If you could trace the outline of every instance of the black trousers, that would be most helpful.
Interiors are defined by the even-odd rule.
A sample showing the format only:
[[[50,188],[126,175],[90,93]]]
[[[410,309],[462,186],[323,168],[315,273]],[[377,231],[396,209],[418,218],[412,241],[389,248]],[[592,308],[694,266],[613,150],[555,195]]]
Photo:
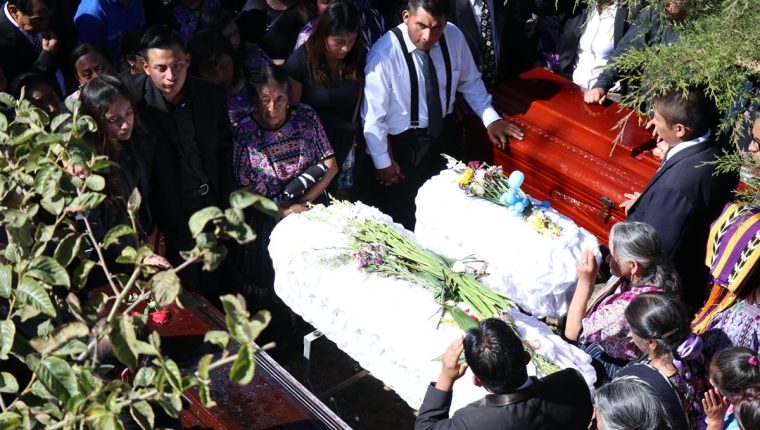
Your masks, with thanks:
[[[461,137],[461,131],[455,123],[451,114],[444,119],[444,125],[439,138],[430,145],[428,150],[421,157],[420,150],[428,137],[425,129],[411,129],[401,134],[387,137],[393,156],[405,177],[396,184],[387,186],[381,184],[377,181],[375,168],[370,155],[363,154],[364,158],[360,163],[359,186],[359,197],[363,202],[376,207],[409,230],[413,230],[415,225],[415,198],[420,187],[429,179],[445,168],[446,162],[440,153],[455,154]]]

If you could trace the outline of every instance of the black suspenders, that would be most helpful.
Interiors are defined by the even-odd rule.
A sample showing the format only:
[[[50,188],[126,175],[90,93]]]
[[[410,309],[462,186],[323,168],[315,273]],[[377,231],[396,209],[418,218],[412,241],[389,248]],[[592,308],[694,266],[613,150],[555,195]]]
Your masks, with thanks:
[[[408,68],[410,79],[411,98],[410,105],[410,115],[411,113],[410,127],[415,128],[419,127],[419,84],[416,73],[416,69],[411,52],[407,51],[405,42],[400,28],[395,27],[390,30],[397,38],[401,46]],[[441,47],[445,67],[446,77],[446,107],[444,117],[448,114],[450,105],[452,78],[452,71],[450,55],[445,38],[442,34],[439,42]]]

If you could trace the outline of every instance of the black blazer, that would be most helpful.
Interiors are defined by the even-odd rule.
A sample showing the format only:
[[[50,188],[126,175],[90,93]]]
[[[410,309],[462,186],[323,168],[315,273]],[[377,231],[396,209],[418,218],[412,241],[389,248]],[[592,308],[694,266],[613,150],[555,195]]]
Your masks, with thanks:
[[[693,308],[702,306],[707,285],[708,268],[705,263],[706,247],[710,225],[720,214],[725,204],[732,199],[733,192],[738,182],[738,176],[734,174],[722,174],[714,177],[715,167],[711,165],[701,165],[705,162],[713,161],[722,149],[709,140],[700,144],[681,150],[666,161],[649,182],[636,202],[629,211],[628,220],[648,223],[657,230],[665,253],[670,259],[681,277],[685,301]]]
[[[562,24],[560,38],[560,53],[559,64],[560,68],[559,73],[569,79],[572,79],[572,75],[574,71],[578,56],[578,48],[580,40],[584,30],[588,14],[588,9],[585,4],[567,13],[564,18]],[[619,5],[616,12],[615,19],[613,39],[614,46],[617,47],[618,43],[629,29],[632,21],[628,19],[629,15],[629,9],[627,6]]]
[[[515,393],[527,395],[525,400],[506,405],[493,402],[495,395],[490,395],[455,412],[452,418],[448,419],[452,396],[452,392],[445,392],[435,389],[433,385],[429,386],[415,423],[415,430],[469,429],[488,430],[522,429],[541,430],[586,430],[592,415],[592,404],[589,390],[582,376],[574,369],[565,369],[541,379],[532,378],[532,386]]]
[[[0,66],[3,70],[9,83],[22,74],[28,72],[35,72],[47,74],[54,79],[58,64],[57,56],[44,50],[39,50],[6,16],[3,4],[0,8]]]
[[[491,18],[495,20],[495,31],[494,38],[499,41],[499,48],[497,68],[499,81],[528,67],[527,62],[519,53],[525,46],[527,39],[523,31],[525,22],[530,13],[529,7],[520,1],[510,1],[505,5],[503,0],[493,0],[494,10],[490,11]],[[476,64],[480,65],[482,61],[482,54],[480,50],[480,32],[469,0],[449,0],[449,21],[455,25],[461,30],[472,53]]]
[[[172,237],[182,237],[185,241],[189,239],[189,230],[187,224],[189,217],[200,207],[190,207],[184,196],[180,180],[180,160],[177,153],[178,137],[173,118],[160,91],[146,75],[136,75],[130,79],[129,84],[134,95],[140,116],[149,131],[156,139],[155,150],[152,155],[151,206],[154,222],[166,234],[168,242]],[[186,99],[191,106],[195,136],[209,190],[200,203],[204,206],[215,205],[223,208],[228,205],[228,198],[232,188],[232,139],[225,96],[222,88],[209,82],[188,76],[186,83]]]

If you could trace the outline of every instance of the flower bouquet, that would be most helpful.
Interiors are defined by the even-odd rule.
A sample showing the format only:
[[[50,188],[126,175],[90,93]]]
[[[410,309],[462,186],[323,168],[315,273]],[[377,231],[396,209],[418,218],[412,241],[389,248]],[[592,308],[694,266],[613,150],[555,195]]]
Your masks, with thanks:
[[[560,236],[562,229],[558,224],[545,215],[545,210],[549,208],[549,202],[542,202],[540,206],[534,205],[529,196],[524,192],[520,188],[524,181],[525,177],[521,171],[513,171],[509,176],[505,175],[501,166],[492,166],[482,162],[474,161],[466,164],[447,155],[443,154],[447,161],[448,168],[461,175],[457,182],[459,186],[467,195],[487,200],[491,202],[508,208],[511,213],[526,220],[532,228],[540,234],[555,238]]]
[[[446,314],[463,330],[473,327],[479,319],[493,317],[503,318],[517,332],[511,318],[503,311],[517,307],[512,300],[485,287],[478,279],[485,274],[485,264],[472,257],[457,261],[442,256],[421,247],[396,227],[374,219],[357,215],[356,206],[350,203],[334,201],[332,205],[321,210],[319,215],[324,222],[340,223],[342,231],[351,239],[350,250],[341,251],[334,260],[338,262],[355,261],[358,265],[358,269],[384,277],[402,279],[432,292],[436,301],[441,307],[441,321]],[[558,367],[536,352],[526,342],[525,346],[537,368],[545,375],[557,371]],[[302,216],[311,216],[309,211]]]

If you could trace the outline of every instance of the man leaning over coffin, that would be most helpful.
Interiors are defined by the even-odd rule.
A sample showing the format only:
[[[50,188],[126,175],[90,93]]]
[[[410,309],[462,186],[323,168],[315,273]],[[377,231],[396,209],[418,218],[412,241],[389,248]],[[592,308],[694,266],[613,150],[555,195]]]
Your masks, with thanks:
[[[448,0],[410,0],[402,16],[404,21],[380,38],[373,46],[368,55],[365,71],[366,75],[365,94],[361,110],[368,156],[362,164],[360,183],[362,200],[379,208],[409,229],[414,229],[414,199],[420,186],[444,167],[445,161],[439,153],[451,152],[461,135],[453,120],[452,112],[456,92],[460,92],[473,110],[482,120],[491,141],[500,148],[505,148],[510,136],[521,140],[524,133],[516,126],[504,121],[491,105],[491,97],[487,92],[462,32],[454,24],[447,23]]]

